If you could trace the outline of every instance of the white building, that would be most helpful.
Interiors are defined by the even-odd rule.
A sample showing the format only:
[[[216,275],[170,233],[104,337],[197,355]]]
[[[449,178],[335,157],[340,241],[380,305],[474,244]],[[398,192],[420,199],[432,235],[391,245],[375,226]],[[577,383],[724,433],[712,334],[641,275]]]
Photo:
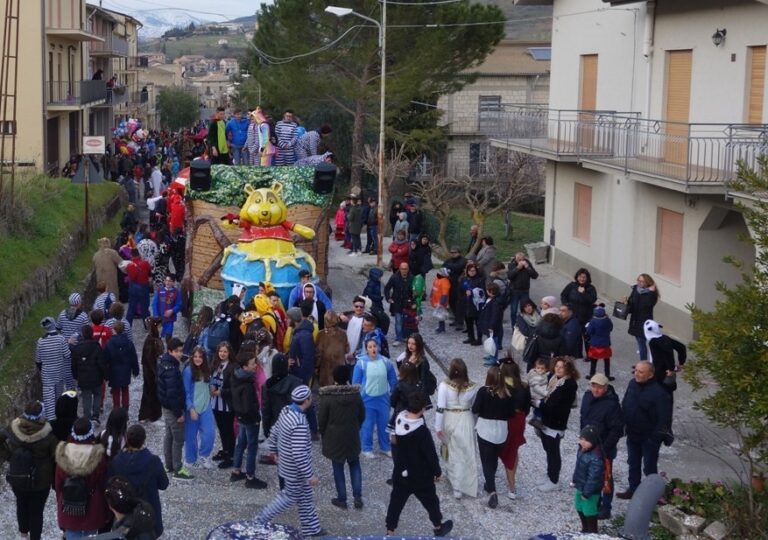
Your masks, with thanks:
[[[625,297],[639,272],[652,274],[662,294],[654,314],[670,333],[690,339],[692,328],[686,304],[693,303],[710,310],[718,297],[715,282],[735,283],[740,274],[722,258],[731,254],[751,265],[755,249],[739,239],[749,232],[725,185],[734,176],[738,158],[754,163],[756,155],[767,150],[765,69],[768,38],[768,0],[666,0],[648,1],[606,0],[516,0],[518,4],[553,4],[552,68],[548,109],[532,106],[506,107],[502,114],[503,127],[491,144],[547,158],[545,240],[550,243],[552,263],[568,274],[583,266],[589,269],[602,296]]]

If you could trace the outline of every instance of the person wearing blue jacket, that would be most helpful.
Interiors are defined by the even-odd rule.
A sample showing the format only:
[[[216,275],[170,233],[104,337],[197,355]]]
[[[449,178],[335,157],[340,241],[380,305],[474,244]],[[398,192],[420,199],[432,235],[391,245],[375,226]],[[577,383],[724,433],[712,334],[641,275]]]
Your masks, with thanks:
[[[391,458],[391,446],[387,430],[387,425],[389,420],[390,396],[397,384],[397,376],[395,368],[390,359],[379,354],[380,344],[376,337],[370,337],[365,340],[366,353],[358,356],[354,367],[352,384],[360,385],[362,398],[365,408],[365,419],[360,430],[360,437],[363,450],[362,455],[368,458],[374,457],[373,450],[373,430],[376,425],[380,451]]]
[[[213,464],[210,458],[213,449],[215,437],[215,422],[212,407],[210,391],[210,369],[203,347],[197,346],[193,350],[189,361],[182,372],[185,394],[185,407],[186,415],[184,423],[185,429],[185,459],[187,467],[196,465],[199,457],[203,467],[212,468]]]
[[[183,467],[182,458],[182,452],[184,441],[184,429],[186,398],[180,367],[180,363],[183,353],[183,343],[177,338],[171,338],[168,347],[168,351],[159,360],[157,370],[157,393],[161,406],[165,425],[164,448],[165,469],[174,473],[174,478],[183,479],[190,479],[194,477]]]
[[[167,489],[169,485],[169,480],[160,458],[145,447],[146,437],[146,431],[139,423],[129,426],[126,433],[126,444],[122,451],[112,459],[109,466],[108,477],[121,476],[128,480],[138,496],[153,507],[154,531],[158,538],[163,535],[164,529],[159,491]]]
[[[384,311],[383,302],[383,298],[381,282],[383,275],[383,270],[376,267],[374,267],[369,270],[368,276],[368,280],[361,296],[368,297],[371,301],[373,306],[376,306],[379,310]]]
[[[571,304],[564,304],[559,307],[560,316],[563,321],[563,325],[561,329],[560,334],[563,339],[563,355],[575,358],[583,358],[583,328],[576,317]]]
[[[314,325],[310,319],[314,305],[313,301],[305,299],[299,302],[303,320],[296,326],[291,339],[288,356],[289,360],[289,373],[299,378],[304,385],[310,386],[312,378],[315,372],[315,346],[313,334],[314,330]],[[306,412],[307,420],[310,426],[311,436],[313,441],[319,440],[316,408],[313,403]]]
[[[672,396],[659,382],[654,379],[654,365],[647,361],[640,361],[635,366],[634,378],[628,385],[621,405],[624,415],[627,443],[628,481],[629,485],[627,491],[615,494],[618,499],[630,499],[641,482],[641,470],[647,476],[658,472],[658,461],[660,446],[667,439],[672,421]]]
[[[227,123],[225,129],[226,137],[229,144],[229,151],[232,158],[232,165],[245,165],[249,162],[243,151],[247,138],[248,129],[250,122],[247,117],[242,117],[240,108],[233,111],[233,117]]]
[[[604,480],[604,463],[598,430],[594,426],[588,425],[581,430],[579,441],[579,448],[572,480],[576,490],[574,500],[574,504],[582,524],[581,533],[598,533],[598,508]]]
[[[129,387],[132,375],[136,378],[139,374],[139,367],[137,353],[133,343],[124,332],[124,326],[122,322],[116,322],[112,328],[115,333],[109,340],[105,348],[103,357],[107,368],[107,377],[111,391],[113,408],[124,407],[128,410],[129,404]]]
[[[304,299],[304,287],[307,283],[312,281],[312,275],[310,271],[305,269],[299,270],[299,276],[300,282],[290,291],[289,298],[287,305],[289,307],[297,305],[297,301]],[[321,287],[317,286],[315,289],[316,299],[324,304],[327,312],[333,309],[333,304],[331,300]]]
[[[173,335],[173,330],[177,315],[181,311],[182,305],[182,296],[180,290],[174,286],[174,280],[170,275],[166,275],[163,286],[158,288],[153,296],[152,309],[154,316],[162,319],[163,323],[161,337],[169,340]]]

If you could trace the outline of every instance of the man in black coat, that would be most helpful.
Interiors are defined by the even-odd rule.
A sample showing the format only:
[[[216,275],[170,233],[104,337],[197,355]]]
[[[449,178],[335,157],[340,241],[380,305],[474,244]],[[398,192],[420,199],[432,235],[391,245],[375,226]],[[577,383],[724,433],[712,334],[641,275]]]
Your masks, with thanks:
[[[559,307],[560,312],[560,316],[563,321],[563,325],[561,329],[561,335],[563,339],[563,354],[575,358],[583,358],[583,328],[574,314],[573,307],[569,304],[564,304]]]
[[[496,345],[496,354],[486,356],[484,360],[484,365],[489,366],[495,365],[499,350],[502,348],[503,332],[503,320],[504,306],[499,295],[500,291],[498,284],[493,281],[486,286],[486,301],[482,309],[479,314],[478,323],[479,330],[482,336],[492,336]]]
[[[457,316],[457,308],[460,296],[463,292],[461,286],[461,277],[465,269],[468,260],[462,256],[458,246],[452,246],[449,252],[449,256],[444,262],[443,266],[449,270],[449,279],[451,286],[449,296],[449,305],[451,313],[454,315],[455,319],[454,325],[457,329],[461,329],[464,325],[463,316]]]
[[[393,346],[398,346],[405,341],[405,336],[403,326],[403,315],[402,311],[409,301],[412,295],[413,276],[410,272],[409,263],[402,262],[399,267],[398,272],[393,273],[384,288],[384,296],[390,306],[390,312],[395,318],[395,323],[396,337]]]
[[[628,477],[629,486],[626,491],[615,495],[621,499],[630,499],[641,482],[641,469],[646,476],[657,473],[657,466],[660,446],[667,437],[672,420],[672,396],[654,379],[654,365],[647,361],[641,361],[636,364],[634,380],[630,381],[622,402],[622,407],[626,429],[629,472]]]
[[[525,256],[522,252],[518,252],[508,266],[507,276],[509,281],[508,286],[510,289],[510,314],[513,328],[515,326],[521,303],[530,298],[530,280],[538,278],[538,273],[531,262]]]
[[[605,375],[601,374],[595,374],[590,381],[590,390],[586,391],[582,399],[580,413],[580,430],[589,425],[593,426],[597,431],[604,458],[608,460],[607,467],[612,470],[613,461],[616,457],[618,440],[624,435],[624,420],[618,396]],[[613,478],[611,474],[611,492],[602,494],[599,507],[598,519],[610,519],[612,506],[613,492]]]
[[[168,352],[162,355],[158,363],[157,376],[157,388],[158,398],[161,405],[165,424],[164,451],[165,464],[166,470],[174,472],[174,478],[181,479],[189,479],[193,478],[190,472],[183,467],[182,454],[185,433],[184,428],[186,397],[180,367],[180,363],[183,353],[183,343],[177,338],[171,338],[168,347]]]

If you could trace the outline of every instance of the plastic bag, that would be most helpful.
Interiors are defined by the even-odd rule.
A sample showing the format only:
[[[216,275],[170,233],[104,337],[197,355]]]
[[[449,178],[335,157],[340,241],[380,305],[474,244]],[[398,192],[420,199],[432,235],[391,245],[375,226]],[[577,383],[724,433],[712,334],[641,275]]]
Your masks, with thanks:
[[[484,350],[488,356],[495,356],[497,351],[496,344],[493,338],[492,334],[483,341],[483,346]]]

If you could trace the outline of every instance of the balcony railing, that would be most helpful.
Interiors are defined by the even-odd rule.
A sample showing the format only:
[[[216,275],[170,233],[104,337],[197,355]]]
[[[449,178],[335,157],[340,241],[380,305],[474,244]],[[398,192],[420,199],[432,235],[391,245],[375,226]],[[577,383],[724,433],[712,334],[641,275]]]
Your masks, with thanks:
[[[45,86],[45,93],[46,103],[50,106],[56,106],[79,107],[107,99],[107,92],[106,81],[100,80],[89,80],[85,81],[46,81]]]
[[[618,118],[612,129],[615,133],[616,149],[612,156],[592,156],[591,160],[618,166],[628,172],[634,172],[662,179],[670,179],[690,184],[722,184],[734,178],[737,161],[742,160],[754,167],[758,155],[768,152],[768,125],[684,123],[667,122],[640,118]]]
[[[573,110],[551,109],[542,106],[530,105],[505,105],[492,117],[486,112],[485,126],[481,124],[481,131],[492,138],[504,140],[514,145],[547,156],[576,159],[581,156],[606,155],[613,155],[616,142],[613,128],[619,115],[630,114],[607,110]]]
[[[677,123],[640,118],[638,113],[582,110],[555,110],[532,106],[504,106],[496,126],[487,133],[490,138],[500,140],[510,147],[554,158],[593,162],[659,179],[687,184],[708,185],[720,185],[734,178],[738,160],[745,160],[748,165],[755,165],[757,156],[768,152],[768,125]]]
[[[112,34],[99,36],[104,39],[104,42],[93,42],[90,47],[91,54],[95,56],[101,56],[116,57],[120,56],[124,57],[128,57],[128,43],[126,39]]]

